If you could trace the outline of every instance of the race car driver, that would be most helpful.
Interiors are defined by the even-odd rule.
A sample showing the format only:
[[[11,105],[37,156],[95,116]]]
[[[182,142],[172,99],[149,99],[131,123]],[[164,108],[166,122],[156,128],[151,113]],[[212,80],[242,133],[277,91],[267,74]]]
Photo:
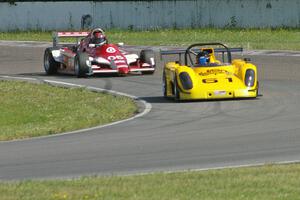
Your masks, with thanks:
[[[90,42],[91,44],[95,44],[97,46],[102,46],[103,44],[107,44],[107,40],[105,35],[104,34],[104,33],[99,30],[100,31],[94,31]]]

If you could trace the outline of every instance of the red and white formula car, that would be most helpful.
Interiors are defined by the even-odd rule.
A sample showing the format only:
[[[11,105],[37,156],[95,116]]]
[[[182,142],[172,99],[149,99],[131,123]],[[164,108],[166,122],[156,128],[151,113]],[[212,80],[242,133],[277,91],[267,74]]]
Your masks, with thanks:
[[[131,72],[140,72],[143,74],[153,74],[155,70],[155,61],[154,52],[149,49],[141,50],[139,55],[127,52],[122,48],[122,44],[109,44],[107,41],[103,29],[97,28],[89,32],[55,32],[53,36],[53,47],[46,48],[44,55],[44,67],[47,74],[54,74],[59,73],[70,74],[74,74],[78,77],[83,77],[98,73],[116,73],[120,75],[125,75]],[[59,37],[72,37],[77,38],[76,44],[59,44]],[[80,42],[78,42],[78,38],[82,38]]]

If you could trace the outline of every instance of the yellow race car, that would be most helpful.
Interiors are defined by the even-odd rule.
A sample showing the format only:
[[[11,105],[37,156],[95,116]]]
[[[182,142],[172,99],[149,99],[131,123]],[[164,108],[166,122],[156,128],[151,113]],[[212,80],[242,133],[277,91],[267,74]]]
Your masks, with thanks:
[[[235,52],[242,51],[242,48],[229,48],[225,45],[221,43],[200,43],[191,45],[185,50],[170,50],[160,51],[161,55],[170,55],[175,54],[179,55],[179,61],[167,62],[163,70],[163,95],[168,98],[170,97],[176,100],[194,100],[223,99],[246,98],[256,98],[258,94],[258,87],[257,70],[256,66],[250,63],[250,59],[232,59],[231,52]],[[184,63],[181,62],[181,55],[184,55]]]

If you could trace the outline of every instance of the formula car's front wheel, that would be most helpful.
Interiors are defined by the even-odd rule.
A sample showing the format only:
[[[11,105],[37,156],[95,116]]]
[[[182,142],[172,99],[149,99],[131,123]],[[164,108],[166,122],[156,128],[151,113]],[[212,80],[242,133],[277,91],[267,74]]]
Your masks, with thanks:
[[[154,74],[154,71],[142,71],[141,73],[144,75],[150,75]]]
[[[142,63],[146,63],[151,65],[152,68],[155,68],[155,56],[154,51],[150,49],[145,49],[147,50],[142,50],[140,53],[140,59]],[[149,75],[153,74],[154,73],[154,69],[153,71],[142,71],[142,74]]]
[[[59,68],[60,63],[55,61],[55,59],[54,59],[52,54],[52,50],[56,50],[52,48],[47,48],[46,50],[45,48],[44,57],[44,67],[46,74],[50,75],[55,74],[57,73],[57,69]]]
[[[89,58],[88,54],[79,52],[75,57],[74,64],[74,68],[75,74],[78,78],[83,77],[84,77],[88,74],[89,70],[89,68],[87,64],[87,61]]]

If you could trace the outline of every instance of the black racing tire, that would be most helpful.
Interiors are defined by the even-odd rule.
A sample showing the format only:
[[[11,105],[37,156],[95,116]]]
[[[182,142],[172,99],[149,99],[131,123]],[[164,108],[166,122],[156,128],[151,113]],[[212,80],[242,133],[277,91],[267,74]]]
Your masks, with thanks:
[[[173,82],[174,88],[174,100],[176,101],[180,101],[180,92],[179,87],[177,81],[176,74],[174,78],[174,84]]]
[[[256,96],[257,98],[260,94],[259,93],[259,82],[257,80],[257,87]]]
[[[58,69],[60,65],[60,63],[55,61],[52,54],[52,50],[56,50],[55,48],[49,47],[51,48],[46,48],[44,52],[44,68],[47,75],[51,75],[56,74]]]
[[[144,75],[150,75],[154,74],[154,71],[142,71],[141,73]]]
[[[144,75],[150,75],[154,74],[154,71],[142,71],[141,73]]]
[[[141,50],[140,55],[140,59],[143,63],[147,63],[151,65],[152,68],[155,68],[155,55],[153,50],[149,49],[144,49],[146,50]],[[151,71],[142,71],[142,74],[149,75],[153,74],[155,70]],[[154,60],[154,64],[153,62]]]
[[[89,58],[88,54],[84,52],[78,52],[76,56],[75,55],[74,64],[74,68],[75,74],[78,78],[82,77],[86,77],[89,71],[89,68],[87,64],[86,63],[86,62]]]
[[[163,88],[163,95],[166,99],[167,97],[167,86],[168,88],[166,77],[165,72],[163,72],[163,76],[162,80],[163,84],[162,82]]]

